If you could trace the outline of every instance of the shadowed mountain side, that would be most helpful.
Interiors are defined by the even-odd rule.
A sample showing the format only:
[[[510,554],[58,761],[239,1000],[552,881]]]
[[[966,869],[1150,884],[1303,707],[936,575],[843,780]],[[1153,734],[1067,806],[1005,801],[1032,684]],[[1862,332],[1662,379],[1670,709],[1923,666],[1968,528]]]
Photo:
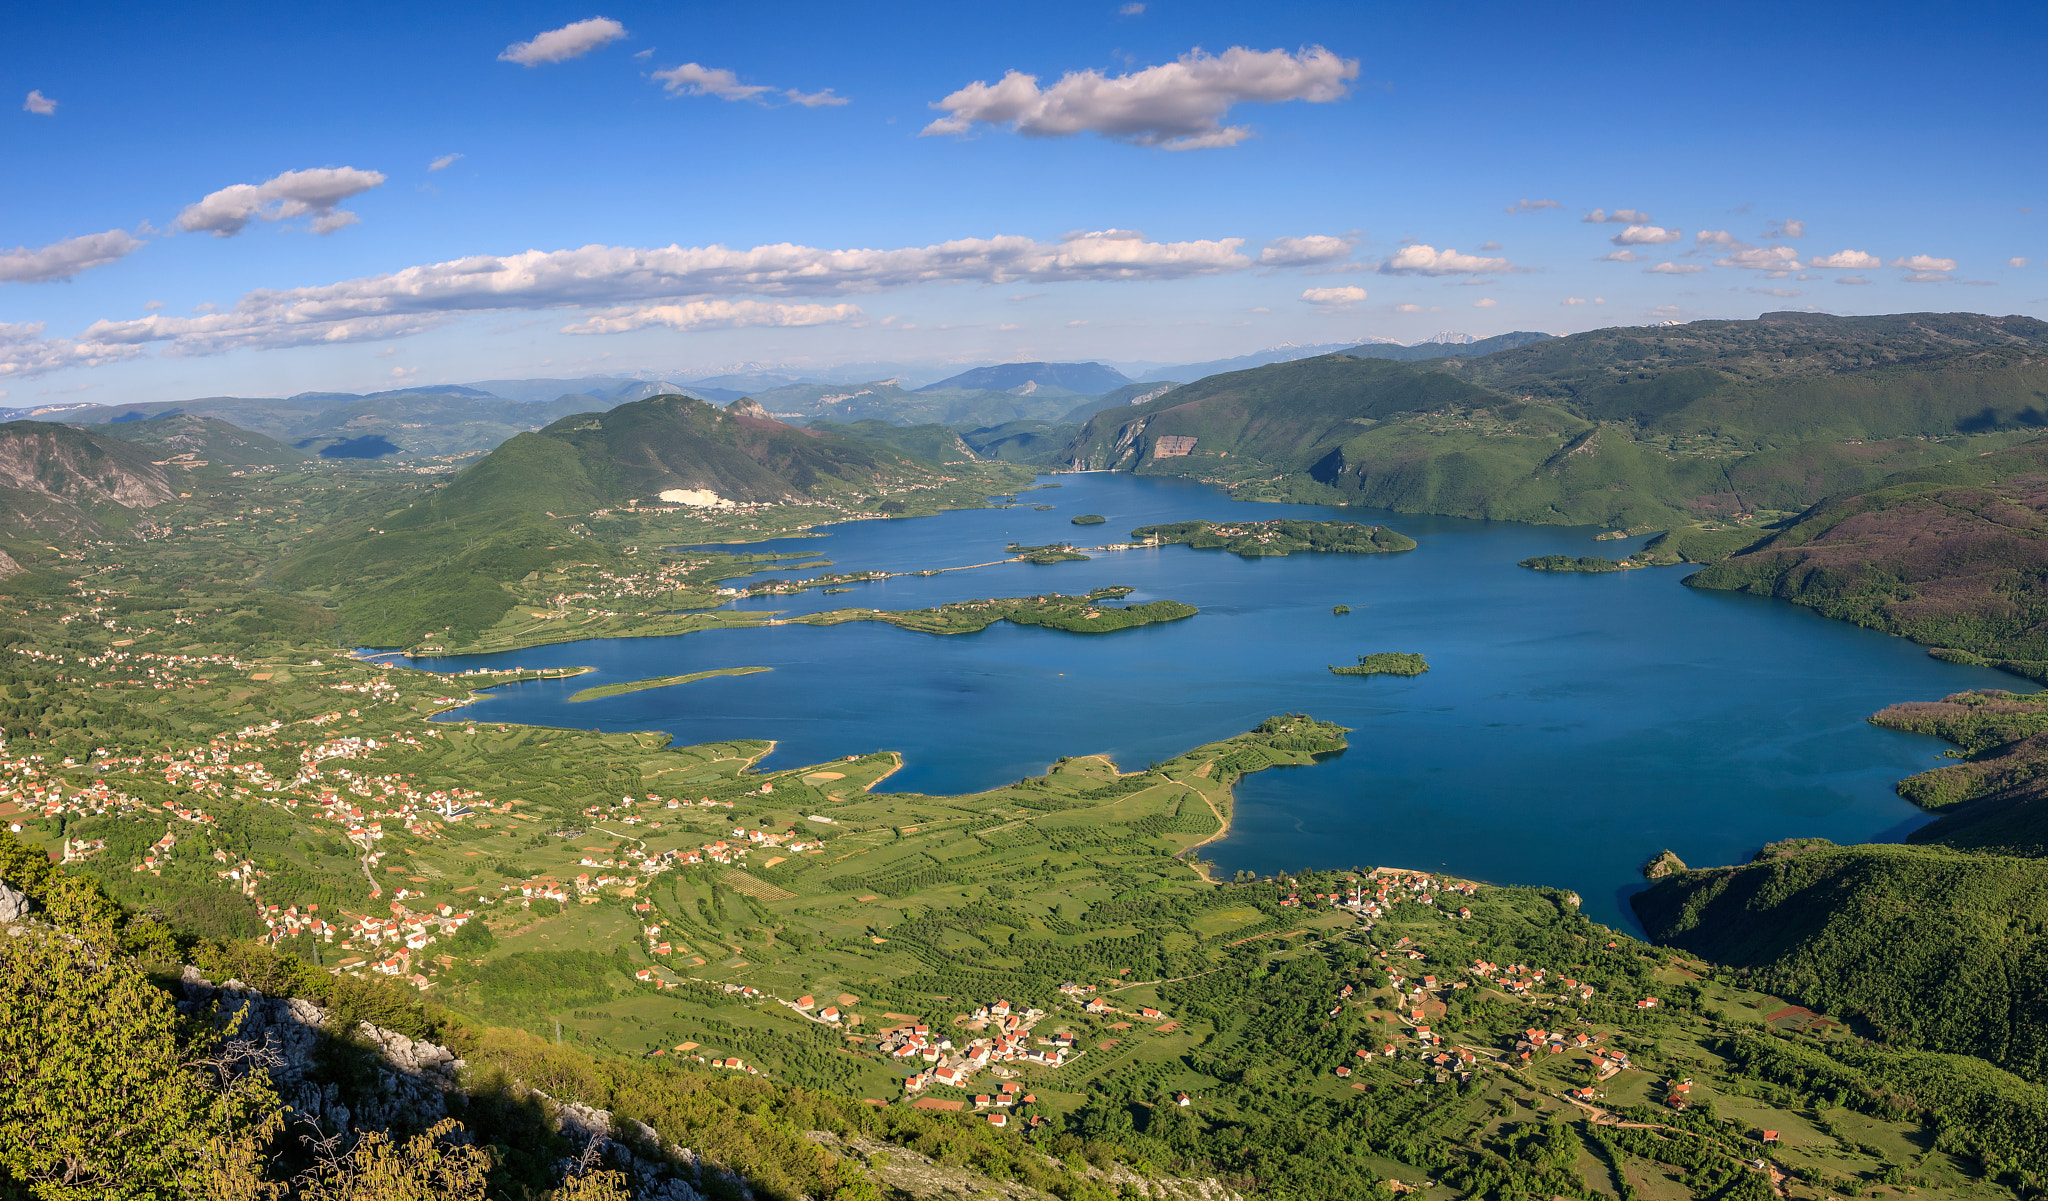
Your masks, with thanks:
[[[2028,1000],[2048,993],[2048,862],[1930,848],[1875,845],[1844,848],[1811,840],[1765,848],[1752,865],[1675,873],[1632,899],[1652,938],[1762,976],[1763,985],[1828,1014],[1865,1020],[1888,1041],[1909,1047],[1977,1055],[2033,1081],[2048,1079],[2048,1014]]]

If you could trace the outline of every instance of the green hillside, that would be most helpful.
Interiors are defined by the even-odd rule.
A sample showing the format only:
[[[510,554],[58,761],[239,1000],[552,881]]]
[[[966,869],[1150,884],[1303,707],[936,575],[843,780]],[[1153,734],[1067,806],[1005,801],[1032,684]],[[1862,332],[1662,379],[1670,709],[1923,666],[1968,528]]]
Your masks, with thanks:
[[[971,461],[976,454],[956,431],[944,425],[930,424],[904,426],[877,419],[865,419],[845,424],[822,420],[808,421],[803,428],[821,433],[873,442],[930,463]]]
[[[178,485],[171,469],[158,464],[150,451],[97,431],[38,421],[17,421],[0,424],[0,535],[15,537],[34,534],[93,535],[127,531],[138,513],[172,498]]]
[[[1865,488],[1896,472],[1967,459],[2023,440],[2048,422],[2038,363],[2048,348],[2048,324],[2025,317],[1931,314],[1871,318],[1774,313],[1754,321],[1613,329],[1545,340],[1480,356],[1405,363],[1339,353],[1209,377],[1145,404],[1096,414],[1060,459],[1067,467],[1191,475],[1223,484],[1245,499],[1357,503],[1404,511],[1547,522],[1649,527],[1762,511],[1797,511],[1841,490]]]
[[[1922,847],[1817,845],[1796,848],[1782,857],[1768,847],[1751,866],[1673,873],[1634,898],[1634,907],[1653,939],[1759,975],[1759,982],[1828,1015],[1865,1021],[1878,1037],[1901,1046],[1978,1056],[2037,1082],[2048,1081],[2048,1015],[2037,1002],[2048,993],[2048,862]]]
[[[145,447],[162,456],[230,466],[275,466],[303,462],[309,455],[266,435],[239,428],[222,419],[185,413],[171,413],[152,418],[94,426],[92,433],[110,436]]]

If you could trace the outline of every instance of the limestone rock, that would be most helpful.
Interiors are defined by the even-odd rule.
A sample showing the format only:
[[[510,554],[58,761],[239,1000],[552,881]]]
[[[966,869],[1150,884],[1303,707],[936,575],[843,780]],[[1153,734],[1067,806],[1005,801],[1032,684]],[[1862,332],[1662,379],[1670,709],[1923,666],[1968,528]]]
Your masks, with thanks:
[[[0,881],[0,922],[15,922],[24,918],[30,913],[31,903],[25,895],[7,885],[4,881]]]

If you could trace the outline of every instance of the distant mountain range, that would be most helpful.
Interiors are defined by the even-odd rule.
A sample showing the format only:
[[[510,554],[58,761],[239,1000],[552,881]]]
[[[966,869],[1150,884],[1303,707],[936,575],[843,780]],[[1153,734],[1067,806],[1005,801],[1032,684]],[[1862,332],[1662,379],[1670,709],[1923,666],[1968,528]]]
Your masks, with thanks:
[[[918,389],[922,392],[945,390],[983,390],[1005,392],[1017,395],[1071,396],[1098,395],[1134,382],[1119,371],[1095,362],[1065,363],[1028,362],[1003,364],[969,370]]]

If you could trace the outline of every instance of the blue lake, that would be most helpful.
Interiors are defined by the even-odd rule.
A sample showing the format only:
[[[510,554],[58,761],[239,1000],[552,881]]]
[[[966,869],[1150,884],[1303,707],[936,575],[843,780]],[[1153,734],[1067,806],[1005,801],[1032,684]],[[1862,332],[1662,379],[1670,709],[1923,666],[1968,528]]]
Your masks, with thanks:
[[[1394,555],[1304,555],[1254,560],[1184,546],[1098,554],[1089,562],[999,566],[856,585],[852,593],[738,602],[750,608],[805,612],[844,607],[917,608],[954,600],[1133,585],[1132,603],[1171,597],[1202,610],[1189,620],[1094,637],[1002,624],[976,634],[936,637],[869,622],[582,642],[501,654],[412,661],[430,670],[593,664],[596,674],[504,688],[450,718],[672,733],[679,744],[745,737],[777,739],[772,769],[887,748],[907,756],[889,789],[954,795],[1039,773],[1058,755],[1105,752],[1129,769],[1248,729],[1274,713],[1303,712],[1353,728],[1350,750],[1312,767],[1264,771],[1239,784],[1233,833],[1203,851],[1222,871],[1390,865],[1577,890],[1593,918],[1635,930],[1626,902],[1648,857],[1667,847],[1693,866],[1741,862],[1770,840],[1818,834],[1842,843],[1899,839],[1928,819],[1892,792],[1898,778],[1935,766],[1944,743],[1871,727],[1864,719],[1884,705],[1977,687],[2017,687],[2012,676],[1933,661],[1921,647],[1770,600],[1683,588],[1690,566],[1590,575],[1528,572],[1515,562],[1549,552],[1620,557],[1641,543],[1590,543],[1594,530],[1413,516],[1366,510],[1239,504],[1202,485],[1102,473],[1045,477],[1061,487],[1020,493],[1021,507],[825,527],[819,536],[744,547],[830,558],[839,570],[912,570],[1000,559],[1008,542],[1121,542],[1135,526],[1185,520],[1340,519],[1384,523],[1420,541],[1418,550]],[[570,705],[570,693],[599,684],[748,664],[776,670]],[[1423,652],[1433,670],[1413,679],[1332,676],[1326,668],[1374,651]],[[1079,513],[1104,514],[1105,525],[1071,526]]]

